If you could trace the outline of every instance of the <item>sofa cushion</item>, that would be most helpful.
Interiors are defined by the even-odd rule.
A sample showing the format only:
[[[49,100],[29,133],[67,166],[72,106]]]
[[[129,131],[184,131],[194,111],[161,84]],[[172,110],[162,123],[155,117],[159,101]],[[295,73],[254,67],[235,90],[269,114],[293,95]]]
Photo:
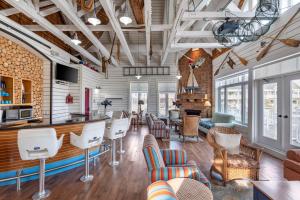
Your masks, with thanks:
[[[227,165],[228,167],[235,168],[258,168],[259,165],[257,161],[247,156],[240,154],[236,154],[234,155],[228,154]]]
[[[210,120],[206,121],[202,121],[202,119],[199,123],[199,125],[207,129],[209,129],[213,127],[214,127],[214,123]]]
[[[218,112],[214,113],[212,118],[212,122],[217,123],[232,123],[235,119],[236,118],[232,115],[223,113],[216,113]]]
[[[172,188],[167,182],[163,181],[159,181],[152,183],[147,189],[147,196],[148,196],[147,200],[175,200],[177,199],[175,193]]]
[[[283,164],[285,168],[288,168],[292,170],[298,172],[296,173],[300,173],[300,163],[298,162],[296,162],[292,160],[286,159],[288,160],[284,160]]]
[[[215,135],[214,135],[216,143],[223,147],[227,150],[229,154],[239,154],[240,152],[240,148],[241,134],[227,134],[219,132],[215,132]]]
[[[293,160],[299,162],[300,162],[300,149],[292,149],[288,151],[287,154],[287,158],[291,160]]]

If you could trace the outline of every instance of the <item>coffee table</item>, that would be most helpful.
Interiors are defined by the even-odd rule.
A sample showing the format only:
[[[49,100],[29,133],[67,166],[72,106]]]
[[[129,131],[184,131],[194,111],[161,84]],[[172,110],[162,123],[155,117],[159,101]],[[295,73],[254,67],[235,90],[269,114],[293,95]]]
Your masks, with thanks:
[[[254,188],[253,192],[254,196],[254,200],[299,200],[300,198],[300,181],[253,181]]]

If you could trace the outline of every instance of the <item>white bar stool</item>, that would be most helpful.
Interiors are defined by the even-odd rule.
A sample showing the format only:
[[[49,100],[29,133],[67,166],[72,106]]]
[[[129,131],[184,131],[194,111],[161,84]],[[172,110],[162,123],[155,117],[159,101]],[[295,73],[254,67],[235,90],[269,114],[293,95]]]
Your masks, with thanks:
[[[112,141],[111,152],[111,161],[109,164],[112,166],[120,165],[118,161],[116,161],[116,140],[123,137],[123,134],[127,131],[128,127],[128,118],[124,118],[122,119],[113,119],[112,122],[111,128],[106,130],[105,136],[111,140]]]
[[[79,179],[83,182],[88,182],[93,180],[93,176],[89,174],[89,149],[93,147],[101,145],[103,139],[105,128],[105,121],[100,121],[102,122],[96,122],[87,124],[83,127],[82,134],[79,136],[71,132],[70,135],[70,143],[75,146],[81,149],[85,150],[85,175]]]
[[[45,159],[55,156],[62,145],[64,134],[57,140],[56,132],[54,128],[42,128],[40,129],[23,129],[18,131],[18,147],[21,159],[24,160],[35,160],[40,159],[39,184],[39,191],[33,195],[32,199],[37,200],[46,198],[50,195],[50,191],[45,189]]]
[[[130,115],[129,118],[122,118],[124,119],[128,119],[127,129],[123,134],[123,135],[120,139],[120,148],[117,152],[117,153],[122,154],[124,154],[126,152],[123,148],[123,139],[126,135],[128,131],[129,130],[131,125],[131,121],[132,115]]]

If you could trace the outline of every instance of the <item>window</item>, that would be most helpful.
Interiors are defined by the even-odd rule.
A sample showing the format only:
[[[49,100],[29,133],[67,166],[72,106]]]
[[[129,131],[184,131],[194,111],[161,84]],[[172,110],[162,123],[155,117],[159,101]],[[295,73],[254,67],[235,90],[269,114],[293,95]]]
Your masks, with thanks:
[[[175,109],[175,105],[173,105],[173,103],[176,99],[176,83],[158,83],[158,105],[158,115],[163,117],[168,116],[168,111],[172,109]]]
[[[133,82],[131,83],[130,84],[130,108],[131,112],[133,111],[138,112],[139,110],[139,101],[142,101],[143,103],[141,106],[141,110],[145,113],[147,112],[147,108],[148,90],[148,83]]]
[[[248,72],[244,72],[241,74],[235,75],[234,77],[223,79],[216,80],[216,101],[217,109],[216,109],[218,112],[227,113],[232,115],[235,116],[235,120],[239,123],[243,124],[247,124],[248,122]]]

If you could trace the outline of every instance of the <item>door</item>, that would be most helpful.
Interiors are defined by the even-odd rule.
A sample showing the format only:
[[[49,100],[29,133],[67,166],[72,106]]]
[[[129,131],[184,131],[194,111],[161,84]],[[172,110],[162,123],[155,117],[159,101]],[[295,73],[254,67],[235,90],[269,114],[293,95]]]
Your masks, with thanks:
[[[285,144],[286,149],[287,148],[291,148],[300,147],[300,75],[298,74],[286,77],[285,82],[285,89],[286,93],[285,95],[287,98],[287,102],[285,103],[285,107],[286,111],[284,114],[283,118],[285,123],[287,136]]]
[[[258,93],[258,110],[257,114],[258,128],[257,142],[265,146],[275,149],[280,149],[282,141],[282,121],[283,117],[282,110],[282,83],[281,79],[269,79],[267,80],[262,80],[259,82]]]
[[[90,111],[90,89],[89,88],[85,88],[85,115],[89,115]]]

